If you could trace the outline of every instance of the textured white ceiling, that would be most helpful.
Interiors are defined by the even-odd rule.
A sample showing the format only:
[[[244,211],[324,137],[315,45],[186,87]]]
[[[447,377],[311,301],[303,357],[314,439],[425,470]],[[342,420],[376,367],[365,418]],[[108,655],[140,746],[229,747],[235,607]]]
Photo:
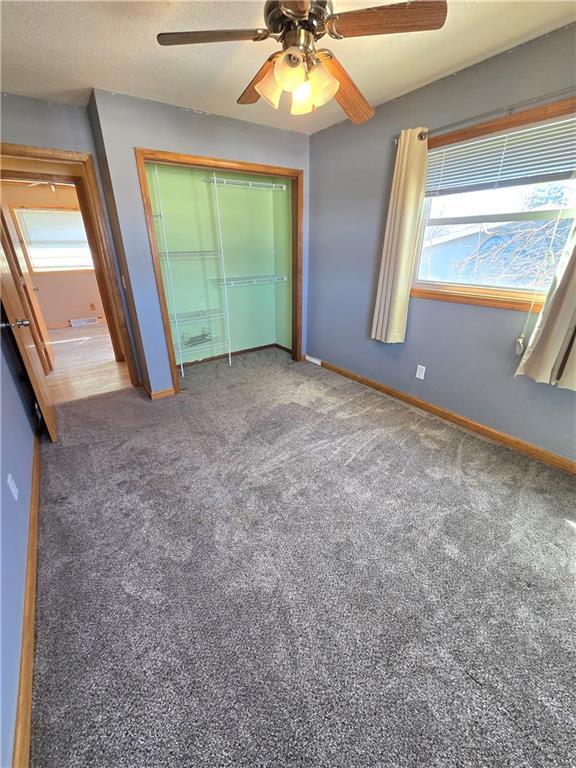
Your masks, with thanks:
[[[86,104],[92,86],[263,124],[311,133],[345,119],[335,101],[307,116],[291,117],[287,98],[276,112],[262,101],[253,106],[237,106],[236,99],[267,56],[278,46],[275,41],[216,44],[163,48],[156,44],[157,32],[216,28],[249,28],[263,26],[262,2],[138,2],[30,2],[9,0],[2,2],[2,61],[1,84],[2,91],[65,103]],[[324,38],[323,44],[332,48],[372,104],[377,105],[576,20],[576,4],[571,0],[450,0],[446,26],[439,31],[343,40]],[[377,5],[379,0],[349,2],[334,0],[336,10]]]

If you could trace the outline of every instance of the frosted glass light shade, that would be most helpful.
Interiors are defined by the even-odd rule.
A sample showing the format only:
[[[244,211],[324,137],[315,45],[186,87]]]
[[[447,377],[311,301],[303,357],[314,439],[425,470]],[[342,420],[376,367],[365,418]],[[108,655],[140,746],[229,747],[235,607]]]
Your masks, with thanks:
[[[330,99],[334,97],[340,86],[339,82],[321,62],[317,62],[309,72],[308,77],[312,87],[313,95],[313,102],[315,107],[319,107],[327,103]]]
[[[260,82],[255,85],[255,89],[259,95],[275,109],[278,109],[282,90],[275,77],[273,68],[271,68],[265,77]]]
[[[294,46],[285,50],[283,54],[276,60],[274,67],[274,74],[276,79],[282,90],[293,92],[304,82],[306,75],[304,63],[304,57],[299,48]]]
[[[292,93],[291,115],[300,115],[309,113],[314,110],[313,91],[310,81],[306,80]]]

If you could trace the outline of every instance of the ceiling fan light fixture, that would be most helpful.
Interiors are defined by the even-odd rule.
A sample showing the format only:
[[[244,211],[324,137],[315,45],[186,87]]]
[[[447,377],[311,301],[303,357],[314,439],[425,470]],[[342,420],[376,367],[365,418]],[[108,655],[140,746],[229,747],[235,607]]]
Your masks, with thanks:
[[[313,102],[315,107],[320,107],[324,105],[334,97],[340,87],[340,83],[320,61],[313,65],[308,74],[308,78],[311,84],[313,93]]]
[[[306,75],[304,60],[304,55],[298,47],[293,46],[286,49],[280,57],[276,61],[274,67],[274,74],[281,89],[289,92],[293,92],[304,83]]]
[[[314,104],[313,90],[312,85],[309,80],[305,80],[297,89],[293,91],[292,96],[291,115],[300,115],[307,114],[313,111],[315,107]]]
[[[282,93],[282,89],[277,80],[274,73],[273,67],[264,78],[255,85],[256,92],[269,104],[275,109],[278,110],[280,99]]]
[[[366,36],[428,31],[442,28],[447,20],[448,0],[387,0],[384,5],[333,13],[332,0],[266,0],[264,8],[265,27],[254,29],[203,30],[161,33],[156,37],[162,46],[248,41],[259,42],[272,38],[282,45],[282,49],[269,56],[237,99],[237,103],[243,105],[256,104],[261,96],[278,110],[281,90],[293,93],[291,114],[306,114],[325,104],[336,95],[338,104],[354,124],[359,125],[372,118],[376,113],[337,58],[328,49],[316,52],[316,42],[326,34],[337,40]],[[275,86],[271,81],[270,71],[277,82]]]

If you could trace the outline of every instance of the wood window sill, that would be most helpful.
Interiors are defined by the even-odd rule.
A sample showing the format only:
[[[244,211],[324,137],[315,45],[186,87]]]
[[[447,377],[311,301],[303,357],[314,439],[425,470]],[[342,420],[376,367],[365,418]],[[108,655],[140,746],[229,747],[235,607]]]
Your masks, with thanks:
[[[411,297],[468,304],[527,312],[540,313],[545,297],[543,294],[537,294],[535,298],[532,293],[527,291],[518,291],[493,288],[482,288],[443,284],[415,284],[411,290]]]

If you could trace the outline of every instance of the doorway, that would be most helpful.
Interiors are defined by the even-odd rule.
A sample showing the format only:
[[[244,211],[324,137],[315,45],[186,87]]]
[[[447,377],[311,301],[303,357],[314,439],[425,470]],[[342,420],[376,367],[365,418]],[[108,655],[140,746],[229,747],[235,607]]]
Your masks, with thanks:
[[[123,355],[115,353],[108,320],[95,272],[94,261],[84,224],[75,183],[22,178],[1,180],[2,206],[7,207],[12,238],[17,237],[18,268],[32,323],[40,340],[41,358],[49,391],[55,404],[121,389],[130,386],[130,376]]]
[[[136,323],[130,284],[124,261],[121,276],[114,261],[93,157],[87,153],[6,143],[2,143],[0,179],[4,190],[12,189],[9,206],[4,195],[2,200],[3,270],[3,285],[11,296],[9,318],[35,392],[49,412],[53,403],[88,397],[128,386],[140,386],[147,370],[141,372],[136,359],[125,313],[130,313],[132,323]],[[69,302],[65,317],[53,322],[54,305],[48,307],[50,290],[38,284],[52,277]],[[92,278],[91,299],[78,290],[78,298],[84,296],[84,302],[74,308],[70,303],[78,289],[65,285],[66,279],[78,278],[81,271],[85,282]],[[22,189],[28,189],[43,200],[22,200]],[[75,249],[74,269],[65,261]],[[65,234],[54,240],[53,229]],[[47,189],[52,198],[52,204],[45,201]],[[50,253],[52,261],[44,259],[43,270],[40,261]],[[120,280],[124,286],[125,302],[122,298]],[[57,225],[47,227],[48,218]]]

